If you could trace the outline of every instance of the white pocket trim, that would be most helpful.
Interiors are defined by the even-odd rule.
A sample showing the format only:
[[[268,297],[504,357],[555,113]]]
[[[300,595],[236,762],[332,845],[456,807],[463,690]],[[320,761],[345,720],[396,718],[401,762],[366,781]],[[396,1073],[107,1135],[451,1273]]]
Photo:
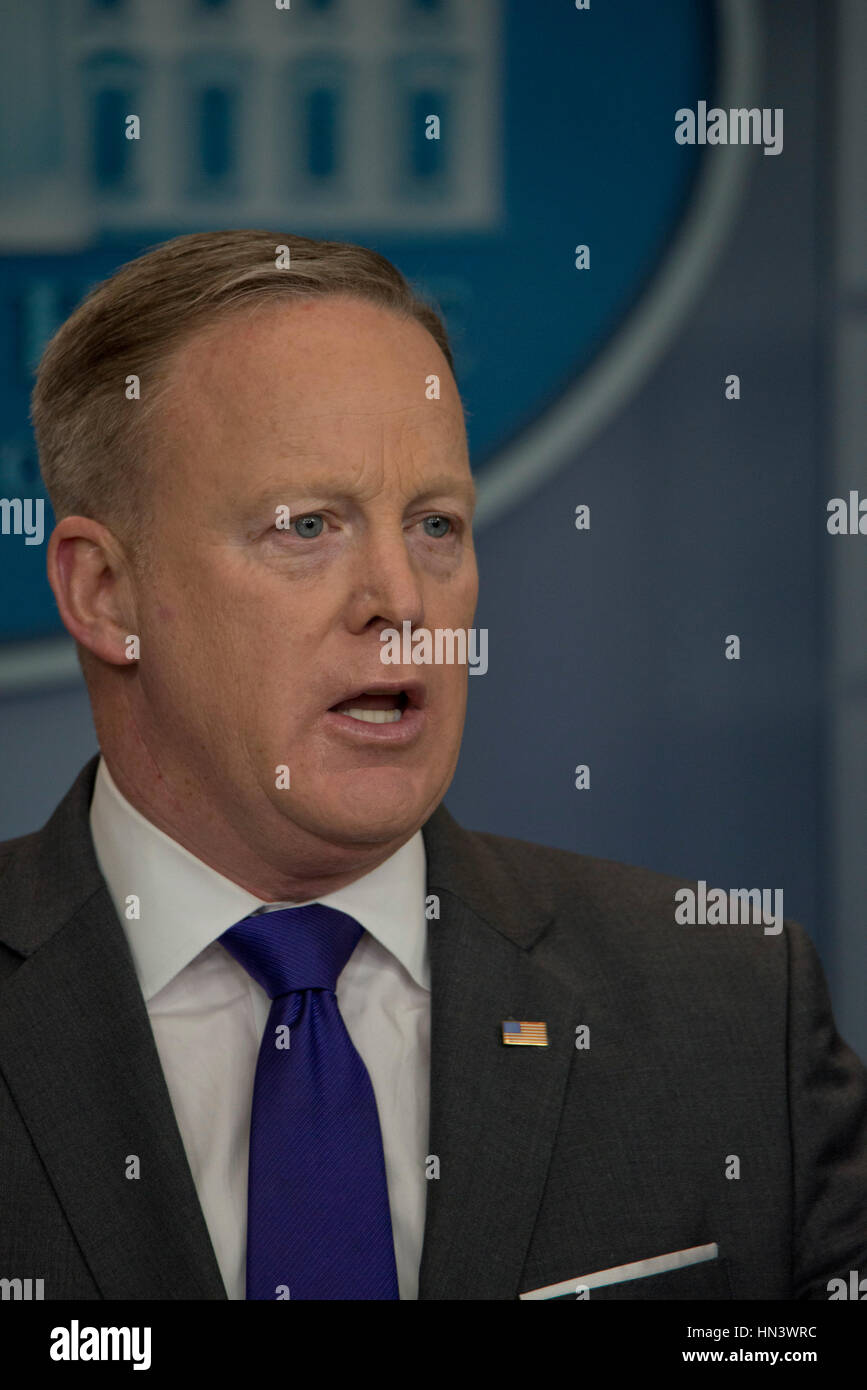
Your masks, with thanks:
[[[577,1291],[579,1284],[590,1289],[650,1276],[718,1258],[718,1245],[713,1243],[664,1254],[648,1259],[612,1267],[519,1294],[519,1300],[536,1300],[560,1297]]]

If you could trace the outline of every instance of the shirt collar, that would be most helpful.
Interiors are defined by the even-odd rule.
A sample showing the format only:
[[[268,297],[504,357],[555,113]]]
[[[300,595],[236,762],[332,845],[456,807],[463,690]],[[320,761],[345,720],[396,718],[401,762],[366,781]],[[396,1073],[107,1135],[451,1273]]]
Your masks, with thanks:
[[[102,756],[98,765],[90,811],[90,824],[97,860],[130,946],[139,983],[147,1002],[182,969],[232,925],[257,910],[302,905],[267,903],[220,874],[147,820],[119,791]],[[314,900],[350,914],[399,961],[419,986],[431,989],[425,912],[426,856],[421,830],[383,863],[344,888]],[[137,899],[139,916],[127,916]]]

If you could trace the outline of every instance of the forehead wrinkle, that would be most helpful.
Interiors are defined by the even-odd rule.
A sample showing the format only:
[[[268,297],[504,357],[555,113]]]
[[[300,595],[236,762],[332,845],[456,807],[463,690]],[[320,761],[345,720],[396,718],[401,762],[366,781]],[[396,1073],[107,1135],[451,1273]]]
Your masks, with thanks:
[[[267,504],[292,488],[315,495],[329,495],[366,500],[389,488],[407,496],[422,494],[426,491],[449,491],[450,480],[460,487],[465,481],[462,474],[456,473],[453,480],[437,464],[436,460],[419,459],[410,452],[390,461],[384,457],[380,449],[363,446],[361,454],[336,461],[321,454],[297,455],[297,461],[305,460],[310,466],[303,476],[292,475],[292,460],[287,458],[285,481],[274,476],[257,491],[256,504]],[[437,487],[428,484],[429,477]]]
[[[465,435],[459,424],[446,414],[439,414],[434,429],[431,417],[415,422],[394,418],[405,414],[404,410],[390,412],[348,412],[337,415],[330,412],[306,418],[313,420],[339,421],[342,426],[356,419],[363,419],[369,423],[364,432],[350,437],[350,450],[342,457],[351,464],[358,457],[360,467],[374,456],[378,458],[405,455],[413,459],[427,451],[436,452],[455,445],[465,452]],[[303,428],[303,421],[296,418],[284,428],[274,421],[274,429],[279,435],[279,447],[287,462],[322,459],[330,459],[335,448],[343,449],[343,429],[338,430],[333,438],[316,432],[311,433]]]
[[[426,420],[412,421],[404,421],[400,427],[407,436],[425,439],[430,433],[440,439],[444,438],[447,443],[457,442],[463,445],[466,439],[465,425],[463,418],[446,409],[437,411],[432,415],[428,414]],[[435,430],[430,429],[431,424],[435,425]]]
[[[285,432],[285,437],[290,446],[297,435],[297,447],[302,447],[309,439],[304,428],[306,423],[363,420],[401,422],[395,418],[417,412],[423,412],[427,419],[420,419],[416,422],[404,421],[401,428],[418,432],[435,423],[439,431],[444,425],[448,432],[460,437],[463,420],[437,402],[425,405],[415,404],[387,409],[364,411],[332,409],[317,412],[307,411],[293,411],[291,422]]]
[[[320,412],[297,412],[296,418],[302,421],[306,419],[353,418],[362,418],[388,416],[429,408],[415,404],[392,408],[367,411],[341,410],[331,410]]]

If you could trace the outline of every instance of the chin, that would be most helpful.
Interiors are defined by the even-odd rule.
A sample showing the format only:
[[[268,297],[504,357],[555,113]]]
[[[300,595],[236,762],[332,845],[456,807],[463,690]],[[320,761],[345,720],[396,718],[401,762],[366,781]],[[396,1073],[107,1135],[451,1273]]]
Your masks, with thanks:
[[[327,805],[322,805],[322,813],[315,819],[323,825],[321,832],[328,838],[354,843],[378,844],[401,838],[408,838],[426,819],[437,799],[435,787],[429,785],[419,787],[408,773],[376,774],[366,773],[362,783],[357,778]]]

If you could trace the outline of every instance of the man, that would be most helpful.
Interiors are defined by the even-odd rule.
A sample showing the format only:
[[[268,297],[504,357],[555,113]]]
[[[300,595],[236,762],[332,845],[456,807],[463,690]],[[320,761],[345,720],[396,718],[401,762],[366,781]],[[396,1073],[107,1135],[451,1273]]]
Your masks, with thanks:
[[[64,623],[77,642],[101,748],[43,830],[2,847],[0,976],[0,1274],[44,1279],[44,1298],[828,1299],[833,1280],[867,1272],[867,1074],[835,1032],[818,957],[801,927],[683,926],[676,919],[678,880],[459,828],[441,804],[457,761],[468,680],[463,664],[386,665],[381,658],[387,633],[469,629],[477,600],[471,481],[461,406],[444,328],[385,260],[360,248],[245,231],[182,237],[130,264],[93,292],[46,349],[33,397],[43,475],[59,519],[48,549],[48,572]]]

